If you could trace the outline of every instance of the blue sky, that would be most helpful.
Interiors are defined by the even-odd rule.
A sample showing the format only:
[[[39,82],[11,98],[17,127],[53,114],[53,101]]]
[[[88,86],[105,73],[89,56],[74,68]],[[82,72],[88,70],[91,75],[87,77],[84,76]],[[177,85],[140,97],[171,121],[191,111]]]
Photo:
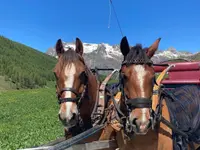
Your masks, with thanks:
[[[113,11],[112,12],[110,28],[108,28],[109,8],[109,0],[18,0],[6,0],[1,1],[0,10],[0,34],[5,36],[11,39],[22,43],[44,52],[51,46],[54,46],[58,38],[60,38],[65,41],[71,41],[77,37],[79,37],[83,42],[94,43],[100,43],[119,44],[122,37],[119,30]],[[112,0],[120,22],[124,35],[126,35],[131,45],[138,43],[144,44],[144,46],[148,46],[160,36],[162,39],[159,48],[163,50],[172,46],[179,50],[189,51],[194,53],[200,51],[200,0],[150,0]]]

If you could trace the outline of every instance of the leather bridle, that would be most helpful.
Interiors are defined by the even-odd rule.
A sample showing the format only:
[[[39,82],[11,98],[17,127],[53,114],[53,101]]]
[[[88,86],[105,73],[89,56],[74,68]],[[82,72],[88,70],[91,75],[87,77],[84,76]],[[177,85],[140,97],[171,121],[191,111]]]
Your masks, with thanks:
[[[125,78],[122,72],[121,73],[122,69],[121,67],[119,78],[120,82],[120,90],[122,93],[122,97],[121,97],[124,101],[125,108],[122,119],[123,117],[127,118],[124,120],[123,118],[123,121],[121,120],[123,123],[125,128],[125,132],[127,132],[127,134],[135,132],[134,131],[134,129],[133,124],[132,124],[128,121],[128,117],[132,110],[138,108],[148,108],[150,111],[150,125],[153,125],[154,112],[152,110],[152,101],[151,97],[147,98],[139,97],[137,97],[133,99],[129,98],[125,93],[124,88],[124,80]],[[152,81],[153,86],[154,84],[158,84],[156,82],[155,76]],[[126,63],[122,63],[122,67],[127,65]],[[133,64],[137,64],[136,61],[135,63],[131,63]],[[141,65],[146,63],[142,63],[140,62]],[[130,65],[132,64],[127,64]],[[153,64],[148,64],[151,65]],[[125,121],[126,119],[126,123]]]
[[[79,79],[81,80],[81,84],[85,85],[84,86],[84,88],[83,92],[80,93],[75,90],[75,89],[71,87],[67,87],[63,88],[58,92],[56,92],[58,100],[58,104],[61,104],[67,102],[73,102],[77,104],[78,108],[80,108],[81,102],[81,100],[84,96],[86,92],[87,83],[88,79],[88,75],[87,75],[86,71],[84,71],[80,74]],[[61,98],[61,97],[64,92],[68,92],[66,91],[73,92],[71,93],[75,94],[76,97],[74,98]],[[55,74],[56,78],[58,77]],[[57,88],[57,85],[56,86]]]
[[[130,109],[133,110],[131,109],[140,108],[152,108],[152,101],[151,97],[149,98],[138,97],[133,99],[128,98],[124,91],[124,77],[123,72],[122,74],[120,69],[120,91],[122,91],[122,97],[124,98],[126,106]],[[156,84],[157,84],[154,76],[152,83],[153,85]],[[123,63],[122,66],[127,64],[125,63]]]

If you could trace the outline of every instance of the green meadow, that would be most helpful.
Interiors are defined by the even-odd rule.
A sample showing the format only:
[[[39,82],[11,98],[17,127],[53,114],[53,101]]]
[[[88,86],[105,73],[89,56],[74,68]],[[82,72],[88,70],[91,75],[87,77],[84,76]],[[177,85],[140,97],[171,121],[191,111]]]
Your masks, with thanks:
[[[43,144],[56,139],[64,135],[62,126],[57,116],[59,110],[59,106],[57,102],[54,88],[40,88],[40,89],[8,91],[0,93],[0,150],[13,150],[21,148],[27,148]]]

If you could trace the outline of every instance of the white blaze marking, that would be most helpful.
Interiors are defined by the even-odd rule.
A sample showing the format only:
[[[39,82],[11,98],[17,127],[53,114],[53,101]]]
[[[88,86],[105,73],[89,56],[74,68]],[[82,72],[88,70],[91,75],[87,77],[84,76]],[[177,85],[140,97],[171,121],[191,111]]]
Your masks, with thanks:
[[[146,74],[146,72],[144,66],[140,65],[135,65],[134,68],[137,73],[137,77],[140,84],[138,85],[140,85],[141,93],[141,97],[145,97],[144,92],[144,78]],[[147,120],[146,115],[146,113],[148,109],[147,108],[143,108],[141,109],[142,111],[142,122],[145,122]]]
[[[72,88],[74,83],[74,76],[76,72],[76,68],[74,64],[72,63],[71,65],[67,66],[66,66],[65,70],[65,74],[66,78],[65,83],[64,82],[66,88]],[[72,113],[71,111],[74,111],[74,110],[72,110],[72,104],[74,103],[70,102],[67,102],[65,103],[66,107],[66,117],[67,119],[71,119],[72,117]],[[72,92],[68,91],[66,91],[65,94],[64,98],[71,98],[72,96]],[[77,109],[77,108],[75,108],[75,110],[76,113]]]
[[[65,75],[67,78],[65,81],[65,87],[67,87],[72,88],[73,86],[74,80],[74,76],[76,72],[76,69],[74,64],[73,63],[69,66],[66,66],[65,71]],[[65,94],[65,98],[71,98],[72,97],[72,93],[70,91],[66,91]]]

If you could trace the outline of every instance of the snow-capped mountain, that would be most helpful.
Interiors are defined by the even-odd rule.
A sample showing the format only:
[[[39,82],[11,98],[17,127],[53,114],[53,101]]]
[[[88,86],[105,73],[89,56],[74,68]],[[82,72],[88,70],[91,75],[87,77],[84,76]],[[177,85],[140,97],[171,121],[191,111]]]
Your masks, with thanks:
[[[119,45],[114,45],[112,46],[106,43],[97,44],[89,43],[83,43],[84,49],[84,57],[88,66],[92,67],[92,68],[96,66],[97,67],[101,67],[105,68],[106,67],[119,68],[123,58],[119,48]],[[171,59],[186,58],[191,58],[196,54],[188,53],[190,52],[185,52],[177,51],[175,48],[171,47],[166,50],[158,50],[152,59],[154,63],[158,63],[164,61],[170,60]],[[52,47],[48,49],[46,53],[49,55],[57,57],[56,54],[55,49],[56,48]],[[65,48],[66,51],[69,47],[75,48],[75,44],[73,43],[62,42]]]

